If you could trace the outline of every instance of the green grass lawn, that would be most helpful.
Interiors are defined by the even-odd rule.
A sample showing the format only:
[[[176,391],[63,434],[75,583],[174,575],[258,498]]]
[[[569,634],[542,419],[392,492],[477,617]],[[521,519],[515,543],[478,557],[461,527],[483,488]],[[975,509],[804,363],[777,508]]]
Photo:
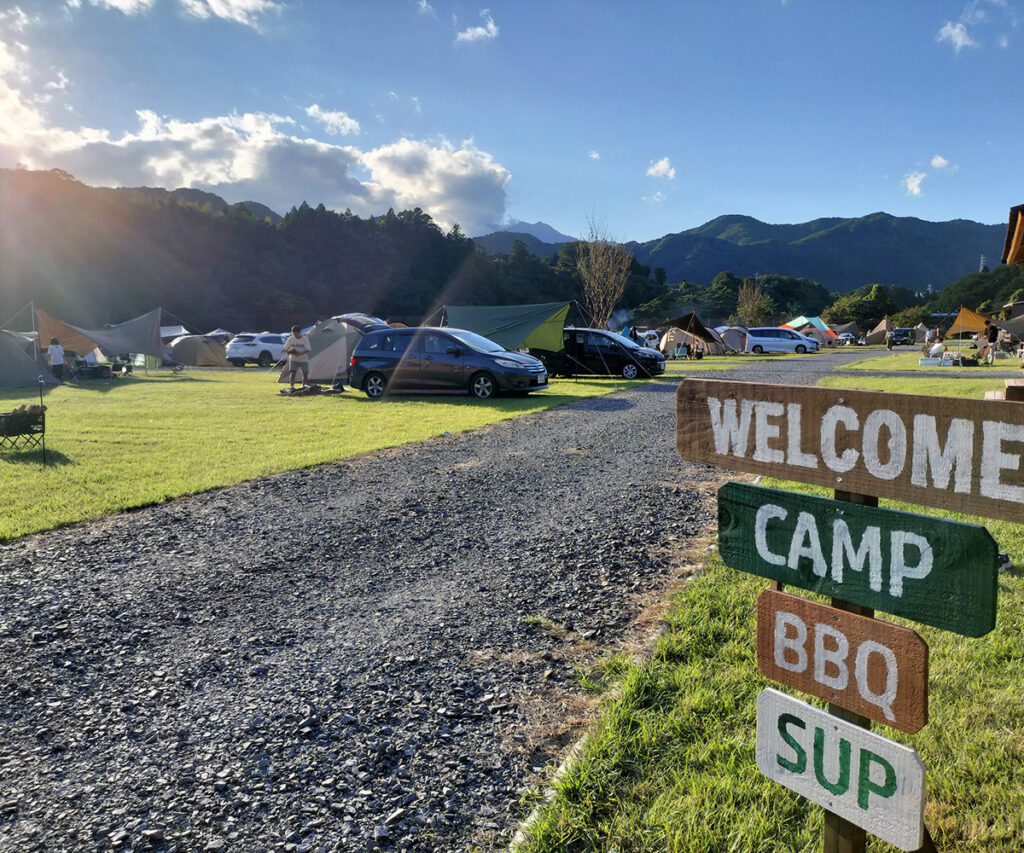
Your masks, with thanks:
[[[290,399],[280,395],[276,375],[253,369],[229,371],[194,369],[177,376],[157,371],[124,379],[65,385],[45,393],[47,416],[46,446],[49,464],[43,465],[40,451],[0,452],[0,541],[274,473],[311,466],[440,435],[461,432],[515,416],[549,409],[581,398],[602,395],[638,384],[615,379],[553,380],[548,392],[483,401],[461,396],[402,397],[373,402],[360,393]],[[0,391],[0,410],[8,411],[21,403],[39,402],[31,391]]]
[[[995,371],[1019,370],[1020,362],[1014,357],[997,360],[994,365],[981,365],[975,368],[965,368],[930,366],[920,366],[918,362],[922,355],[919,349],[915,348],[912,352],[902,349],[892,353],[847,364],[836,369],[850,371],[897,371],[939,373],[950,371],[970,370],[982,374]],[[965,345],[962,351],[969,355],[975,353]]]
[[[580,757],[554,787],[554,799],[542,806],[523,851],[604,851],[608,853],[651,853],[665,851],[820,851],[823,831],[822,809],[761,776],[754,759],[756,694],[772,684],[758,672],[755,654],[755,602],[766,581],[726,568],[715,554],[702,574],[682,588],[667,615],[667,631],[657,642],[651,661],[629,668],[614,692],[608,695]],[[1019,689],[1024,680],[1024,572],[1016,569],[1000,575],[997,628],[977,640],[886,616],[888,620],[915,628],[930,646],[930,723],[914,736],[876,725],[881,734],[916,748],[929,770],[925,822],[941,851],[1019,851],[1024,848],[1024,785],[1018,784],[1024,764],[1024,706]],[[949,379],[840,378],[829,379],[831,387],[869,387],[908,393],[941,393],[977,397],[995,380],[959,380],[951,390]],[[1024,525],[969,517],[886,501],[885,506],[985,525],[1017,567],[1024,566]],[[827,492],[796,484],[764,481],[763,485],[822,494]],[[581,674],[586,687],[601,682],[593,673]],[[873,838],[870,851],[896,850]]]

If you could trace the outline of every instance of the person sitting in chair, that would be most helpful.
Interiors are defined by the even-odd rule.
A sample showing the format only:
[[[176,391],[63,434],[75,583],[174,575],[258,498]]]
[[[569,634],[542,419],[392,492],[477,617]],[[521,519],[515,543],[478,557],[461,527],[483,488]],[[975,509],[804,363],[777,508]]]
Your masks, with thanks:
[[[945,353],[945,345],[941,335],[931,347],[928,354],[928,357],[933,358],[942,358]]]

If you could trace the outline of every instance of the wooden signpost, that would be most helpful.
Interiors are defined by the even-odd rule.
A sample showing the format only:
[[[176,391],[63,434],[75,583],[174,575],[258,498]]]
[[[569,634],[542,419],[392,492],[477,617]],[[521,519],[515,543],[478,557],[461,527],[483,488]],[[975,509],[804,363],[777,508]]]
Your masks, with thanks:
[[[719,550],[725,563],[733,568],[972,637],[983,636],[995,626],[999,551],[994,540],[983,527],[733,482],[719,490]]]
[[[995,402],[690,379],[682,381],[677,394],[677,449],[684,459],[835,488],[837,501],[729,482],[719,491],[719,550],[726,565],[775,581],[758,599],[758,665],[767,677],[830,702],[828,713],[769,688],[758,699],[757,762],[763,774],[825,807],[825,853],[863,853],[865,830],[905,850],[935,851],[923,821],[926,768],[913,750],[870,732],[871,719],[913,733],[928,722],[928,649],[917,633],[873,618],[876,609],[977,638],[996,626],[997,548],[985,528],[877,508],[877,496],[1015,521],[1024,521],[1024,407]],[[832,607],[781,592],[783,583],[831,596]]]
[[[769,688],[758,696],[756,758],[759,769],[768,777],[903,850],[917,851],[923,843],[923,814],[925,798],[925,766],[915,751],[829,714],[819,709]]]
[[[795,480],[849,492],[907,501],[918,504],[1013,521],[1024,521],[1024,406],[1009,406],[1004,402],[689,379],[682,381],[677,394],[677,447],[681,457],[727,468]]]
[[[928,720],[928,648],[920,636],[911,630],[816,603],[807,599],[766,589],[757,601],[757,656],[759,669],[769,678],[843,707],[881,723],[912,733],[921,729]]]

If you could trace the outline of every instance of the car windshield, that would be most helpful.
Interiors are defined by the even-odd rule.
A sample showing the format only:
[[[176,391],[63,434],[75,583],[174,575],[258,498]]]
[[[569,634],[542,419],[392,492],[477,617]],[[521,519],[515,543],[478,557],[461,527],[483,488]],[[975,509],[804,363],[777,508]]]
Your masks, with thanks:
[[[447,332],[453,337],[475,350],[484,353],[491,353],[504,352],[505,348],[494,342],[484,337],[474,333],[462,330],[454,330],[448,329]]]

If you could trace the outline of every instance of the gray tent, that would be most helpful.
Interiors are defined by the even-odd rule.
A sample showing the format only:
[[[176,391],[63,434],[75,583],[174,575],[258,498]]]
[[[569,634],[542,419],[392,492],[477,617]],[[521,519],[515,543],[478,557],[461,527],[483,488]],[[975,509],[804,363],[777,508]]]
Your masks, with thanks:
[[[745,348],[747,333],[746,328],[738,326],[722,327],[716,330],[721,337],[726,347],[731,350],[738,352],[744,352]]]
[[[26,388],[37,387],[41,380],[45,386],[54,386],[59,383],[47,368],[41,367],[25,352],[23,338],[5,331],[0,331],[0,388]]]
[[[340,318],[331,318],[320,323],[307,334],[312,350],[309,363],[309,382],[332,384],[338,379],[346,379],[352,350],[363,336],[364,332],[354,324]],[[289,369],[286,361],[279,377],[279,382],[289,382]]]

